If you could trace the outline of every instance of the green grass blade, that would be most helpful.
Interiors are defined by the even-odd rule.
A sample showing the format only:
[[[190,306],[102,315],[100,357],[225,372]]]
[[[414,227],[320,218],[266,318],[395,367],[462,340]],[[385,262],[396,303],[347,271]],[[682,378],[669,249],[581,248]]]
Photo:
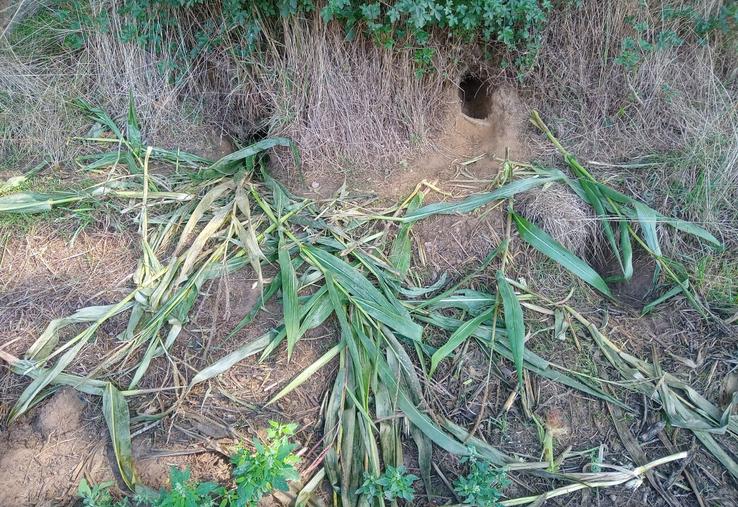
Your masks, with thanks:
[[[127,118],[127,125],[126,129],[127,139],[134,150],[138,152],[143,150],[141,131],[135,108],[135,104],[133,94],[129,92],[129,102]]]
[[[626,281],[631,279],[633,275],[633,257],[632,244],[628,225],[626,221],[621,220],[618,222],[620,233],[620,245],[622,253],[622,258],[623,276]]]
[[[255,340],[240,347],[197,373],[192,379],[189,386],[190,389],[195,385],[215,377],[223,373],[239,362],[248,357],[259,353],[267,346],[274,335],[274,331],[270,331]]]
[[[490,192],[473,195],[459,202],[452,202],[436,203],[425,206],[407,214],[403,217],[403,221],[414,221],[434,215],[441,214],[457,214],[470,212],[493,201],[508,198],[531,189],[551,182],[560,180],[560,176],[553,176],[545,177],[537,176],[511,182]]]
[[[512,287],[507,281],[502,271],[498,270],[496,274],[497,285],[503,304],[505,323],[506,328],[514,363],[518,374],[518,384],[522,385],[523,379],[525,340],[525,325],[521,306],[517,297]]]
[[[342,342],[333,347],[299,374],[272,398],[267,402],[265,406],[268,406],[285,396],[301,385],[310,378],[313,374],[326,365],[345,347],[345,344],[342,340]]]
[[[437,350],[431,357],[431,362],[429,376],[432,376],[435,371],[442,360],[449,356],[452,352],[469,338],[479,327],[484,320],[489,320],[492,314],[491,309],[462,324],[449,338],[446,343]]]
[[[300,312],[298,298],[298,283],[296,273],[291,260],[287,243],[283,235],[280,230],[278,253],[282,291],[283,316],[286,330],[288,359],[290,358],[295,345],[299,338],[300,316]]]
[[[359,270],[342,260],[320,248],[306,246],[305,250],[312,262],[317,263],[319,268],[325,273],[330,272],[338,283],[354,296],[354,302],[371,316],[408,338],[419,341],[422,336],[423,328],[413,321],[408,311],[399,304],[392,304]]]
[[[576,256],[556,241],[548,234],[516,213],[513,213],[512,216],[518,231],[522,238],[536,249],[548,257],[561,265],[566,269],[608,297],[613,297],[606,283],[601,277],[590,265],[580,258]]]
[[[132,454],[129,411],[127,403],[124,397],[112,383],[108,383],[103,393],[103,412],[110,434],[114,452],[119,471],[124,482],[133,491],[137,481],[136,471]]]
[[[412,242],[410,234],[413,223],[409,222],[400,224],[397,234],[392,245],[389,257],[391,263],[400,274],[400,280],[405,278],[410,267],[412,256]],[[417,193],[410,202],[407,209],[407,213],[412,213],[419,207],[423,199],[423,193]]]

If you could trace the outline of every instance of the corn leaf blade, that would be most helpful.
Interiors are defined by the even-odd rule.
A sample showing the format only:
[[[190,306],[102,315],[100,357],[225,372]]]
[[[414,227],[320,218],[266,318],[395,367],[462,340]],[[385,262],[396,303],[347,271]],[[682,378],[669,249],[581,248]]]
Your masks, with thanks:
[[[540,252],[561,265],[566,269],[606,296],[612,298],[612,293],[603,279],[589,264],[569,251],[556,241],[552,237],[517,213],[513,213],[512,216],[518,231],[522,238]]]
[[[103,413],[109,430],[115,456],[119,471],[124,482],[131,490],[135,489],[137,478],[135,466],[132,454],[129,411],[127,403],[121,392],[109,382],[103,392]]]
[[[502,300],[505,320],[505,324],[512,354],[518,377],[518,384],[522,386],[523,380],[524,359],[525,343],[525,324],[523,318],[522,308],[518,299],[514,291],[502,272],[498,270],[496,276],[498,290]]]

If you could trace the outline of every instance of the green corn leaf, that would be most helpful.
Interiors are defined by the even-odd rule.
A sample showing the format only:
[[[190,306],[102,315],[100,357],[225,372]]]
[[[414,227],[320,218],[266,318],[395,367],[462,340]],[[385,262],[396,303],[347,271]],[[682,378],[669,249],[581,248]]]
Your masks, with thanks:
[[[35,377],[33,382],[27,386],[16,402],[9,415],[9,421],[13,421],[29,409],[41,393],[44,388],[55,381],[56,377],[74,360],[81,350],[94,336],[98,328],[107,320],[132,306],[130,302],[136,292],[132,292],[117,304],[113,305],[93,323],[54,352],[56,354],[63,353],[52,367]],[[41,366],[34,363],[34,367]],[[24,373],[31,375],[28,371]]]
[[[724,245],[705,229],[693,223],[679,219],[666,216],[640,202],[605,185],[598,183],[596,185],[604,195],[618,202],[635,207],[637,203],[641,205],[642,211],[646,210],[654,223],[660,222],[671,226],[678,230],[700,238],[718,248]],[[634,220],[638,220],[637,212],[623,207],[623,213],[630,218]]]
[[[72,102],[78,107],[88,116],[95,121],[105,126],[119,139],[123,139],[121,132],[117,125],[107,113],[102,109],[93,105],[82,98],[78,98]]]
[[[174,251],[174,255],[178,255],[189,241],[190,237],[198,226],[199,222],[203,219],[204,215],[211,209],[215,201],[233,188],[233,183],[229,181],[213,188],[203,197],[193,211],[179,236],[179,240]]]
[[[599,291],[606,296],[612,298],[612,294],[604,281],[601,277],[590,265],[580,258],[576,256],[556,241],[548,234],[516,213],[513,213],[512,216],[518,231],[522,238],[536,249],[548,257],[561,265],[566,269]]]
[[[127,403],[124,397],[112,383],[108,383],[103,393],[103,412],[110,434],[114,452],[119,471],[124,482],[133,491],[137,481],[136,471],[132,454],[129,411]]]
[[[436,299],[430,304],[424,304],[428,301],[423,302],[423,307],[436,311],[451,308],[462,310],[474,316],[477,315],[494,304],[496,296],[471,289],[461,289],[440,299]]]
[[[411,320],[409,312],[398,302],[393,304],[358,270],[349,264],[322,249],[306,245],[305,251],[324,273],[331,273],[338,283],[354,296],[354,302],[370,315],[394,330],[411,339],[419,341],[422,336],[423,328]]]
[[[662,253],[656,227],[659,220],[657,214],[650,208],[635,200],[633,204],[640,227],[640,230],[648,247],[654,256],[661,257]],[[654,285],[659,277],[661,266],[656,262],[653,279]]]
[[[61,192],[51,193],[19,192],[0,197],[0,213],[13,213],[30,214],[48,212],[55,206],[81,201],[90,197],[88,193]]]
[[[224,342],[228,342],[232,337],[253,321],[258,313],[271,299],[281,287],[281,277],[275,276],[267,286],[266,290],[263,291],[261,299],[254,304],[254,305],[229,333],[224,340]]]
[[[22,175],[11,177],[4,181],[0,180],[0,194],[7,193],[13,190],[29,180],[46,167],[49,163],[44,160]]]
[[[268,138],[236,151],[223,157],[198,174],[198,178],[203,179],[207,179],[216,178],[225,175],[231,175],[235,173],[241,162],[269,149],[279,146],[289,147],[294,150],[294,144],[290,139],[284,138]]]
[[[66,317],[52,320],[40,336],[29,348],[25,354],[26,358],[38,361],[46,359],[59,342],[59,337],[61,330],[70,325],[80,323],[97,321],[105,316],[116,305],[106,305],[102,306],[92,306],[79,309],[73,315]],[[117,308],[115,312],[119,313],[127,310],[131,304]]]
[[[195,385],[215,377],[223,373],[239,362],[246,358],[259,353],[269,344],[275,333],[274,331],[270,331],[255,340],[240,347],[197,373],[192,379],[189,386],[190,389]]]
[[[605,209],[604,198],[602,197],[594,183],[582,177],[579,182],[585,194],[587,202],[592,206],[598,218],[598,223],[601,225],[608,243],[620,266],[622,272],[625,273],[624,263],[610,221],[611,217]]]
[[[90,171],[111,167],[120,163],[122,159],[126,159],[129,154],[127,151],[118,149],[118,150],[102,153],[97,153],[79,156],[75,159],[77,163],[81,165],[83,170]],[[133,172],[134,174],[141,172],[138,170]]]
[[[521,306],[511,286],[507,281],[502,271],[498,270],[496,274],[497,285],[503,304],[505,320],[505,324],[512,354],[518,377],[518,384],[522,385],[523,379],[525,340],[525,325]]]
[[[620,233],[620,243],[622,254],[623,276],[625,280],[630,280],[633,275],[633,257],[632,244],[628,224],[624,220],[618,222]]]
[[[441,214],[451,214],[468,213],[493,201],[508,198],[517,194],[548,183],[560,180],[561,176],[555,175],[546,177],[538,176],[515,181],[502,186],[490,192],[473,195],[459,202],[454,202],[436,203],[425,206],[407,214],[402,221],[414,221],[434,215]]]
[[[447,281],[448,275],[444,272],[438,279],[436,282],[426,287],[412,287],[408,288],[400,287],[398,292],[403,296],[411,298],[418,298],[437,291],[444,287]]]
[[[442,360],[449,356],[450,354],[473,334],[485,320],[489,320],[492,314],[491,309],[482,313],[476,317],[464,323],[449,337],[448,341],[435,352],[431,357],[431,363],[429,375],[431,377]]]
[[[135,104],[133,94],[129,93],[129,103],[127,119],[127,128],[126,130],[127,138],[131,146],[135,151],[139,152],[143,150],[141,132],[135,108]]]
[[[308,380],[313,374],[326,365],[334,358],[338,355],[341,350],[345,347],[345,343],[343,341],[333,347],[300,373],[271,399],[267,402],[265,406],[270,405],[288,394]]]
[[[382,381],[388,386],[388,390],[396,396],[399,408],[416,427],[434,443],[447,451],[460,456],[468,455],[470,451],[466,446],[445,432],[429,417],[418,409],[408,396],[404,388],[400,386],[391,369],[374,343],[365,336],[360,336],[362,343],[366,349],[369,357],[373,358]]]
[[[641,312],[641,315],[645,315],[651,312],[659,305],[671,298],[682,292],[684,289],[681,285],[676,285],[669,290],[661,296],[644,306]],[[685,281],[685,286],[688,287],[688,281]]]
[[[299,338],[300,316],[300,312],[297,293],[298,285],[296,273],[290,257],[286,242],[283,235],[280,230],[278,254],[282,289],[282,294],[283,314],[286,332],[288,359],[290,358],[295,345]]]
[[[322,466],[305,485],[299,492],[295,501],[295,507],[306,507],[309,505],[309,501],[315,492],[322,483],[326,475],[326,469]]]
[[[401,281],[405,278],[410,267],[412,255],[412,242],[410,234],[412,222],[402,223],[398,229],[397,234],[394,240],[389,257],[391,263],[400,274]],[[407,213],[413,213],[422,203],[423,197],[423,193],[417,193],[410,202],[407,208]]]
[[[717,442],[712,435],[706,432],[698,431],[694,431],[693,433],[706,449],[725,467],[736,480],[738,480],[738,464]]]

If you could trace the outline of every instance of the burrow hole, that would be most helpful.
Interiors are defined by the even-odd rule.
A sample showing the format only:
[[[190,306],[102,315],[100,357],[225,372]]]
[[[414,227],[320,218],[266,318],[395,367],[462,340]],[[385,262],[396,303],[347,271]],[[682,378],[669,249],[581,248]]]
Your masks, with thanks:
[[[485,119],[489,116],[491,108],[491,91],[488,84],[477,76],[472,74],[465,74],[459,82],[459,94],[462,113],[472,118],[481,119]]]

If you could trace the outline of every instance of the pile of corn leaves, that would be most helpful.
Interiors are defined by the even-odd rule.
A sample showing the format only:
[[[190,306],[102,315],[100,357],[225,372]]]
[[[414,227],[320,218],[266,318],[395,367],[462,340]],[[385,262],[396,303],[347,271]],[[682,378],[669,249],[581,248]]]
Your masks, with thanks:
[[[341,332],[332,348],[280,390],[270,403],[292,392],[319,370],[337,358],[338,372],[323,405],[325,458],[311,489],[325,476],[345,506],[361,501],[353,496],[366,472],[377,476],[384,465],[402,465],[405,427],[416,445],[423,482],[430,495],[431,459],[434,445],[459,456],[476,453],[499,466],[582,484],[595,480],[590,474],[553,473],[549,463],[527,463],[497,450],[440,415],[430,412],[423,388],[439,364],[467,341],[476,340],[489,355],[500,355],[515,364],[519,386],[530,372],[627,410],[627,406],[602,390],[599,380],[567,370],[526,349],[525,310],[552,320],[551,333],[561,334],[561,322],[572,318],[581,322],[626,382],[622,385],[658,401],[671,425],[690,429],[736,478],[738,465],[713,437],[716,432],[738,437],[738,423],[701,396],[695,390],[659,368],[619,350],[597,328],[564,303],[551,302],[498,271],[489,293],[465,287],[470,277],[450,286],[444,276],[425,288],[411,275],[412,224],[432,215],[465,213],[544,185],[567,184],[600,216],[604,235],[620,262],[623,280],[632,276],[632,241],[636,241],[656,259],[666,280],[674,285],[658,302],[682,292],[704,315],[709,312],[660,251],[656,224],[667,224],[719,247],[719,242],[708,232],[687,222],[669,218],[598,181],[558,144],[535,112],[533,119],[561,150],[574,178],[558,170],[505,165],[505,178],[492,189],[459,201],[422,205],[426,190],[420,186],[405,202],[385,210],[365,209],[341,193],[332,200],[318,202],[293,195],[266,173],[267,152],[275,146],[293,147],[287,139],[266,139],[213,162],[188,154],[144,146],[133,106],[122,129],[103,111],[81,101],[80,105],[95,122],[95,133],[82,141],[110,145],[113,150],[80,159],[81,170],[106,170],[115,176],[85,191],[44,194],[21,192],[0,197],[0,213],[37,213],[72,202],[107,199],[121,204],[122,211],[138,217],[142,255],[129,293],[116,304],[83,308],[67,317],[52,321],[21,360],[3,355],[16,373],[33,378],[10,413],[11,422],[63,384],[100,397],[121,475],[132,490],[138,483],[131,451],[131,427],[149,425],[171,413],[129,415],[129,400],[151,391],[138,389],[155,358],[166,355],[178,339],[205,282],[240,269],[252,269],[263,296],[230,334],[238,333],[272,298],[280,299],[284,317],[277,327],[201,370],[177,393],[181,399],[196,385],[220,375],[241,360],[257,354],[261,360],[285,350],[289,358],[306,332],[333,318]],[[608,298],[613,297],[606,281],[591,267],[523,217],[510,210],[518,235]],[[94,371],[84,377],[74,374],[75,360],[108,320],[125,315],[127,321]],[[424,340],[427,327],[447,333],[447,343],[436,349]],[[479,272],[507,252],[509,237],[479,266]],[[82,331],[66,340],[64,330],[71,325]]]

